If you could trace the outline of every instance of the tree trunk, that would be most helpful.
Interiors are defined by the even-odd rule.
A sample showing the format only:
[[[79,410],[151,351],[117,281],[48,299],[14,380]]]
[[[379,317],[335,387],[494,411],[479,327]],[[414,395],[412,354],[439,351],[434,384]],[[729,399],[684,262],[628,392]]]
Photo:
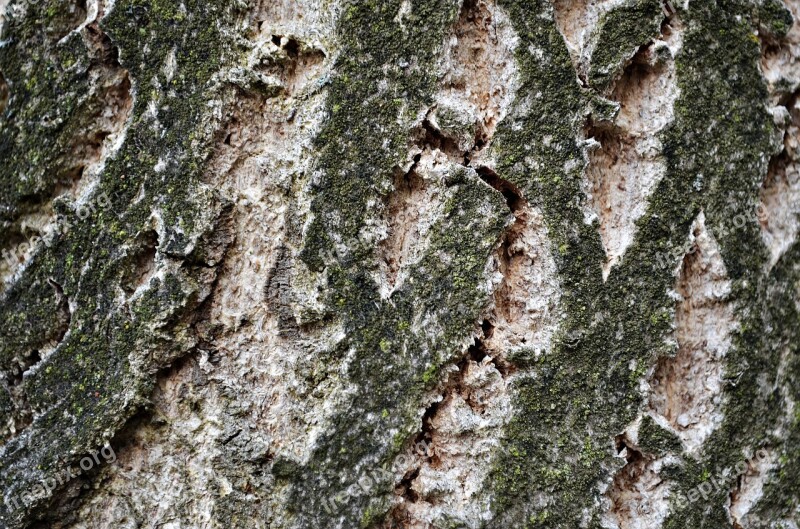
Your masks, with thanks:
[[[269,528],[276,529],[735,528],[798,529],[800,516],[800,308],[800,2],[796,0],[0,0],[0,370],[0,528]]]

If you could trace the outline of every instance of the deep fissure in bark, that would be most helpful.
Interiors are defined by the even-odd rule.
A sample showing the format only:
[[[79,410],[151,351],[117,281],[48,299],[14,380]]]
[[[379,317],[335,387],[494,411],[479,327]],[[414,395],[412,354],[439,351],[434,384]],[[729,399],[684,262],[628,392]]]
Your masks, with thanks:
[[[502,194],[506,201],[507,205],[512,213],[517,213],[521,211],[526,204],[524,199],[520,190],[510,182],[502,178],[490,168],[484,166],[476,168],[476,170],[481,179],[494,189]]]
[[[617,453],[626,460],[624,466],[614,474],[612,482],[606,494],[609,502],[609,509],[604,518],[608,526],[620,529],[639,529],[645,527],[661,527],[666,516],[666,510],[669,500],[669,485],[661,476],[661,471],[665,461],[643,451],[630,440],[626,432],[614,438]]]
[[[384,279],[389,289],[394,289],[398,282],[398,275],[414,256],[415,247],[423,236],[422,231],[420,205],[428,201],[429,185],[417,171],[417,167],[423,154],[417,154],[414,158],[411,166],[406,172],[396,171],[392,191],[385,200],[385,208],[387,220],[387,237],[379,243],[378,254],[380,259],[385,266]]]
[[[420,476],[424,464],[435,470],[443,467],[442,454],[437,451],[435,422],[443,404],[448,404],[456,395],[475,412],[481,414],[485,412],[487,398],[491,398],[484,394],[484,390],[473,391],[465,381],[474,366],[491,366],[505,380],[517,370],[500,350],[489,351],[484,343],[494,335],[494,326],[491,314],[479,324],[479,333],[455,365],[455,369],[448,375],[439,392],[439,396],[427,407],[422,416],[420,430],[413,440],[415,447],[424,442],[429,451],[419,460],[417,465],[406,471],[394,489],[403,501],[391,511],[382,527],[411,527],[414,522],[413,508],[422,498],[414,488],[415,482]],[[476,171],[482,180],[505,198],[509,211],[515,214],[515,221],[502,236],[496,252],[502,273],[509,269],[507,261],[514,252],[510,249],[515,241],[514,233],[520,232],[528,219],[524,212],[528,207],[519,189],[489,168],[481,165]],[[453,149],[454,143],[448,143],[438,133],[425,135],[430,141],[436,142],[437,148],[443,145],[450,145]],[[413,175],[418,158],[407,175]],[[425,501],[434,501],[427,497]]]
[[[128,267],[124,272],[121,283],[121,287],[129,297],[135,293],[138,289],[148,284],[155,271],[157,254],[159,244],[158,235],[154,230],[148,230],[139,238],[139,242],[133,251],[133,254],[129,262]]]
[[[683,260],[675,289],[680,298],[676,306],[675,333],[678,349],[675,356],[660,360],[650,382],[652,389],[650,400],[651,409],[666,420],[682,440],[689,451],[698,450],[706,439],[721,422],[722,417],[720,413],[722,393],[723,359],[731,344],[731,334],[736,327],[733,309],[727,299],[731,286],[716,242],[705,226],[705,218],[702,213],[693,227],[694,244]]]

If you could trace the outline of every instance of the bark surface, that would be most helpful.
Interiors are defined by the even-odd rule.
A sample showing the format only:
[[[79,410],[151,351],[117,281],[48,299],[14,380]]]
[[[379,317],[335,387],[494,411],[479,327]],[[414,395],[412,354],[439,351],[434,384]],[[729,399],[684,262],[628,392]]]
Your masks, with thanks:
[[[0,528],[524,529],[533,528],[649,529],[666,528],[797,529],[800,522],[800,85],[800,2],[793,0],[0,0]]]

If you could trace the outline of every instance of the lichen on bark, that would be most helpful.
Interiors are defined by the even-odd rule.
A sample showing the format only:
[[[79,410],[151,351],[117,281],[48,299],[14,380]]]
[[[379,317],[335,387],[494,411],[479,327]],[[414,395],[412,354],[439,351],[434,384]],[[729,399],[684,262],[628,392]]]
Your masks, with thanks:
[[[162,1],[158,0],[0,2],[0,250],[0,370],[0,525],[7,527],[278,527],[282,528],[797,527],[800,430],[795,409],[800,287],[797,161],[800,8],[794,0],[655,1],[443,0]],[[97,458],[102,446],[114,447],[114,460]]]

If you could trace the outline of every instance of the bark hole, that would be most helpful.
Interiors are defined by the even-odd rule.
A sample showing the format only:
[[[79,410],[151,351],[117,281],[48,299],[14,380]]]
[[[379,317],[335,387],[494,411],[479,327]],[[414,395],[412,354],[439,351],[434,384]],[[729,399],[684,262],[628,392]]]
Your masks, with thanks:
[[[323,50],[314,47],[291,35],[271,34],[268,39],[271,48],[254,60],[255,71],[270,75],[278,79],[285,92],[289,95],[297,94],[307,86],[309,82],[319,77],[326,55]]]
[[[122,288],[129,297],[133,295],[140,289],[148,285],[156,270],[156,263],[158,244],[158,236],[156,232],[151,230],[146,232],[140,237],[138,246],[136,248],[126,270],[124,272],[121,284]]]

